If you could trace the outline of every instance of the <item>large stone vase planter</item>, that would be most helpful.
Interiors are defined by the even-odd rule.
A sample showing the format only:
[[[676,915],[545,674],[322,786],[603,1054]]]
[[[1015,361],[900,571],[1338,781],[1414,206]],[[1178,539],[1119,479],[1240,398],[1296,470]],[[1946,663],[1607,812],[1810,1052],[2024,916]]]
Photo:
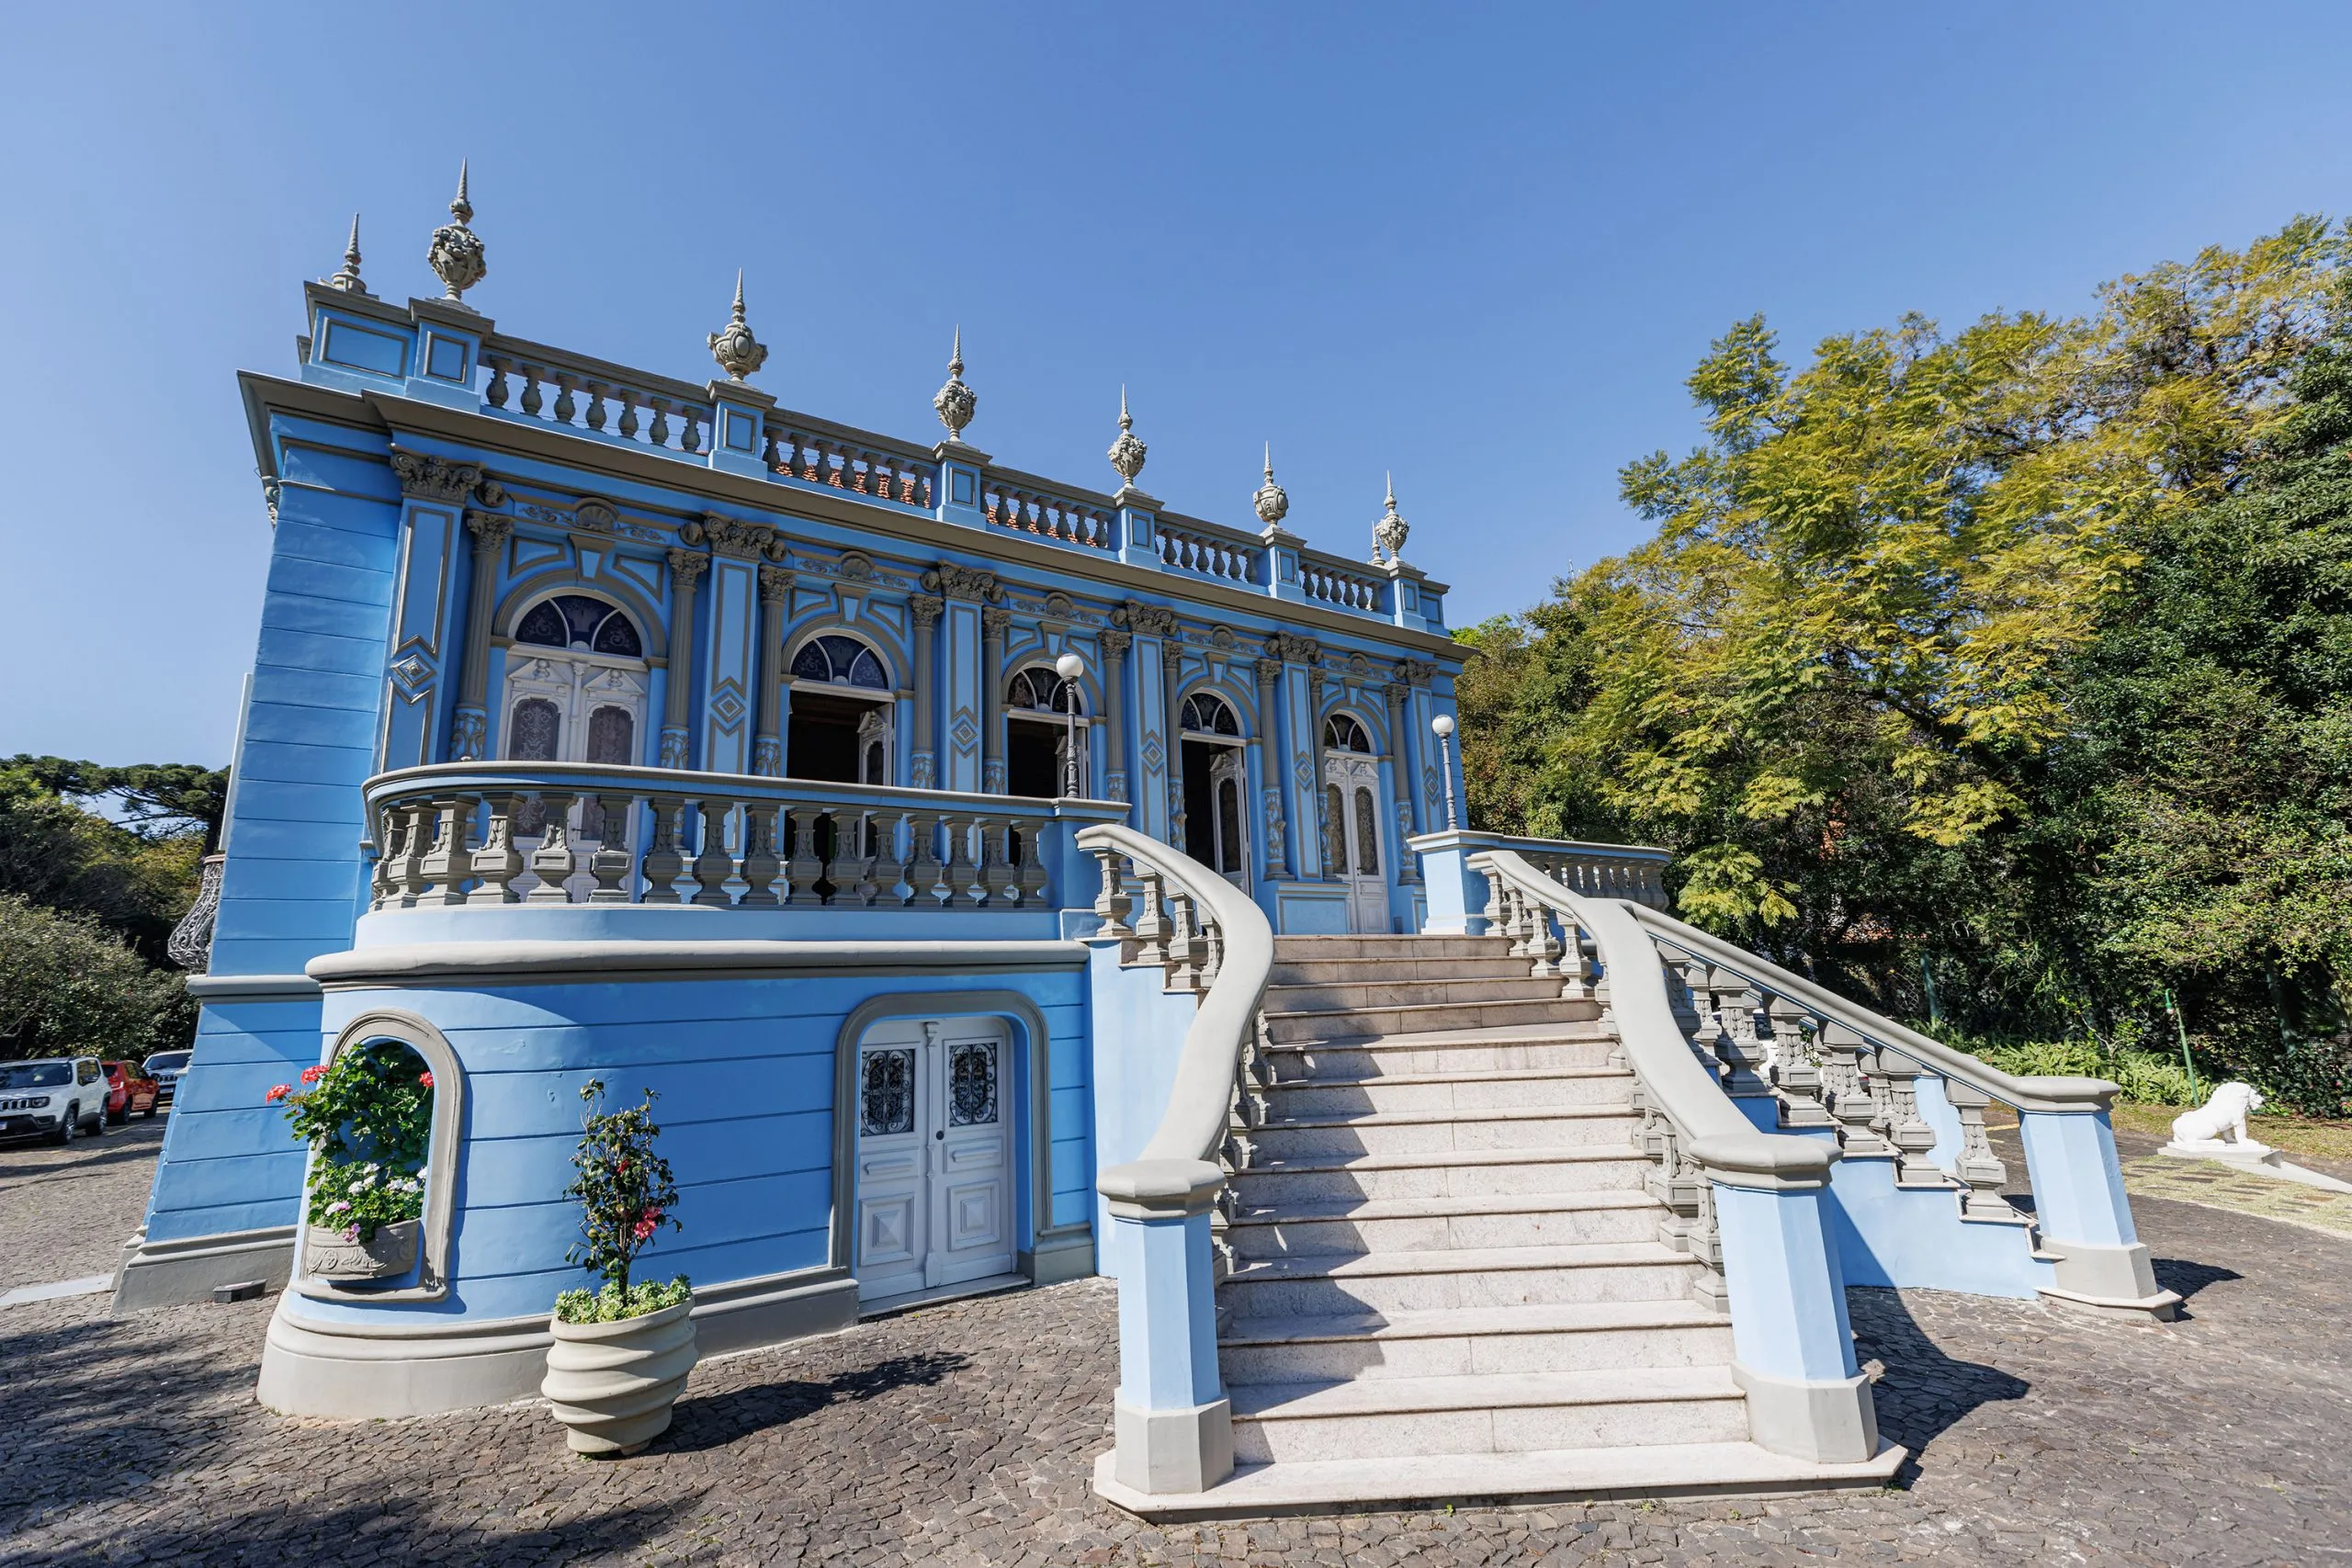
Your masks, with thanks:
[[[699,1355],[688,1300],[649,1314],[617,1322],[577,1325],[551,1319],[552,1340],[541,1392],[566,1429],[571,1450],[584,1455],[627,1456],[638,1452],[672,1424],[673,1406]]]
[[[370,1240],[347,1240],[343,1230],[312,1225],[308,1228],[303,1249],[304,1272],[311,1277],[332,1282],[363,1282],[404,1275],[414,1268],[418,1258],[421,1221],[410,1220],[379,1226]]]

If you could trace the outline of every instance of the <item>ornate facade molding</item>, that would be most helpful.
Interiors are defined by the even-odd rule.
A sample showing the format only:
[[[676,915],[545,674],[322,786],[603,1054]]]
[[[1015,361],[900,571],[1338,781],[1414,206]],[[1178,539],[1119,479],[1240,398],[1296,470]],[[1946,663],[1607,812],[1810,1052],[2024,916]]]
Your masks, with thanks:
[[[984,607],[980,613],[984,633],[993,637],[1001,637],[1009,628],[1012,621],[1012,611],[1003,607],[992,604]]]
[[[908,602],[910,614],[915,624],[920,626],[934,626],[944,611],[944,598],[931,594],[917,594],[910,597]]]
[[[710,558],[705,551],[686,547],[673,547],[667,553],[668,563],[673,575],[677,592],[689,592],[699,577],[707,568]]]
[[[734,558],[756,559],[771,554],[778,537],[775,526],[729,517],[715,513],[706,513],[700,520],[688,522],[681,527],[679,536],[688,546],[707,543],[715,553]]]
[[[579,502],[574,510],[572,526],[586,531],[602,534],[610,534],[616,531],[618,520],[615,508],[600,498],[585,497]]]
[[[1435,665],[1430,661],[1406,659],[1398,661],[1396,667],[1396,678],[1414,687],[1428,687],[1435,671]]]
[[[1116,628],[1105,628],[1098,633],[1097,639],[1102,655],[1105,660],[1115,660],[1124,657],[1132,644],[1133,633]]]
[[[449,460],[393,446],[389,458],[405,497],[449,504],[462,503],[483,483],[484,474],[481,464]],[[494,504],[503,498],[503,491],[497,492],[497,501],[486,496]]]
[[[1003,592],[995,572],[950,563],[942,563],[922,575],[922,586],[948,597],[988,604],[1000,601]]]
[[[786,601],[793,582],[793,573],[787,569],[772,565],[763,565],[759,570],[759,595],[762,602],[768,604],[781,604]]]
[[[1167,638],[1174,636],[1177,626],[1177,614],[1171,609],[1128,599],[1123,607],[1126,624],[1136,634]]]
[[[1287,662],[1300,663],[1314,667],[1319,666],[1323,651],[1319,641],[1283,631],[1275,633],[1265,639],[1267,656]]]
[[[464,525],[474,536],[474,550],[482,554],[493,554],[502,548],[511,536],[514,525],[513,519],[507,515],[476,509],[468,509],[464,514]]]
[[[1283,665],[1280,658],[1263,657],[1254,661],[1254,671],[1257,684],[1261,688],[1271,689],[1280,681]]]

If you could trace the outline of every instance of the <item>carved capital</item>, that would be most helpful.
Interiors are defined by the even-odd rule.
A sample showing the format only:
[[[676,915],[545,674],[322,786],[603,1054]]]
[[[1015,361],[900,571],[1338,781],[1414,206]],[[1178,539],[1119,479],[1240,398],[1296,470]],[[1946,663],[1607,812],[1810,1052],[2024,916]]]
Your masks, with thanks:
[[[1326,673],[1318,667],[1310,667],[1308,673],[1308,687],[1311,705],[1319,709],[1326,689]]]
[[[1107,628],[1098,633],[1098,643],[1102,658],[1107,661],[1114,661],[1125,656],[1132,643],[1132,633],[1115,628]]]
[[[781,604],[786,600],[795,576],[788,569],[769,565],[759,568],[760,599],[765,604]]]
[[[413,452],[394,446],[389,457],[405,497],[447,503],[461,503],[483,480],[483,470],[479,464],[461,462]]]
[[[1383,691],[1392,713],[1401,713],[1409,695],[1409,687],[1402,682],[1392,681],[1385,685]]]
[[[1278,683],[1283,671],[1283,662],[1277,658],[1261,658],[1254,662],[1254,669],[1257,683],[1261,688],[1271,689]]]
[[[936,595],[918,594],[910,597],[909,601],[910,611],[916,625],[926,627],[935,626],[944,610],[944,600]]]
[[[701,550],[674,547],[668,553],[668,561],[673,572],[676,590],[682,593],[689,592],[708,564],[709,557]]]
[[[465,525],[474,537],[473,547],[478,554],[488,556],[494,555],[503,548],[513,530],[513,519],[503,514],[469,509],[464,515]]]
[[[1012,616],[1009,609],[989,604],[981,610],[981,618],[984,633],[989,637],[1001,639],[1010,627]]]
[[[942,563],[923,575],[922,585],[947,597],[982,603],[993,603],[1001,597],[1001,591],[995,572],[948,563]]]
[[[1130,599],[1124,605],[1126,625],[1137,634],[1165,638],[1173,636],[1176,630],[1177,617],[1174,611],[1165,607],[1147,604]]]

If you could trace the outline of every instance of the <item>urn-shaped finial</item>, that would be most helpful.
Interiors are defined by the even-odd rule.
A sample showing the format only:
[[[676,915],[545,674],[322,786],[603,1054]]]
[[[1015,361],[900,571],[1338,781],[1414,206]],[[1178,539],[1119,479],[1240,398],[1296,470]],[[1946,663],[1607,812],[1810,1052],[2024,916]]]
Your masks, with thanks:
[[[740,267],[729,322],[722,331],[708,334],[707,344],[716,361],[739,384],[763,366],[769,350],[758,342],[746,323],[742,276]]]
[[[1282,522],[1287,513],[1288,503],[1286,493],[1275,481],[1271,461],[1271,442],[1265,446],[1264,482],[1253,495],[1254,511],[1261,522],[1270,527]]]
[[[1146,445],[1132,434],[1132,419],[1127,407],[1126,390],[1123,384],[1119,422],[1121,433],[1109,448],[1109,460],[1126,486],[1131,486],[1145,466],[1148,451]]]
[[[365,298],[370,296],[360,276],[361,258],[359,244],[359,215],[355,212],[342,269],[325,281],[326,286]]]
[[[962,380],[965,367],[960,349],[960,328],[959,324],[956,330],[949,368],[949,380],[934,394],[933,406],[939,419],[947,427],[951,442],[961,443],[963,429],[974,419],[977,404],[976,395]]]
[[[462,294],[487,276],[484,242],[468,227],[474,211],[468,194],[468,166],[462,160],[458,192],[448,208],[454,221],[438,227],[434,232],[427,256],[429,265],[445,285],[445,300],[463,306]]]
[[[1392,474],[1388,478],[1385,513],[1374,525],[1373,534],[1374,547],[1373,561],[1379,565],[1385,554],[1388,563],[1402,564],[1401,553],[1409,533],[1409,524],[1397,513]]]

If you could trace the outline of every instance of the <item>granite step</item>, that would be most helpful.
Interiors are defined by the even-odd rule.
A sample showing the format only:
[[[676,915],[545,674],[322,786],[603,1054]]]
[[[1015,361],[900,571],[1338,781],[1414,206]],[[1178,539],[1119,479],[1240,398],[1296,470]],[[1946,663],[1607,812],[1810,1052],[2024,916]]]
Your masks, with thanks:
[[[1360,958],[1309,958],[1284,962],[1278,957],[1270,977],[1276,984],[1375,980],[1436,980],[1485,978],[1522,979],[1529,977],[1530,960],[1499,951],[1492,954],[1444,956],[1414,953]]]
[[[1310,1203],[1333,1200],[1457,1197],[1642,1188],[1653,1163],[1634,1145],[1600,1143],[1468,1150],[1452,1149],[1379,1155],[1350,1154],[1266,1158],[1233,1174],[1233,1185],[1244,1202],[1251,1204]]]
[[[1519,1107],[1613,1104],[1630,1110],[1634,1076],[1626,1069],[1597,1066],[1356,1076],[1323,1071],[1306,1077],[1264,1085],[1261,1091],[1271,1112],[1282,1116],[1335,1116],[1373,1112],[1453,1110],[1476,1111]]]
[[[1227,1385],[1573,1371],[1611,1368],[1724,1366],[1734,1357],[1729,1319],[1691,1300],[1603,1303],[1228,1320],[1219,1340],[1220,1369]]]
[[[1630,1143],[1640,1120],[1623,1103],[1464,1111],[1385,1111],[1348,1115],[1278,1116],[1243,1134],[1257,1152],[1249,1163],[1297,1157],[1603,1144],[1621,1145]]]
[[[1498,1028],[1440,1031],[1288,1043],[1261,1047],[1278,1080],[1328,1073],[1338,1077],[1361,1077],[1396,1074],[1491,1071],[1521,1068],[1605,1066],[1618,1045],[1613,1035],[1605,1032],[1597,1019],[1512,1029]]]
[[[1600,1010],[1595,1002],[1561,998],[1555,995],[1461,1002],[1415,1002],[1335,1009],[1306,1009],[1283,1012],[1269,1010],[1263,1015],[1269,1042],[1279,1044],[1320,1041],[1355,1040],[1419,1032],[1496,1027],[1508,1029],[1597,1020]]]
[[[1498,1453],[1570,1448],[1740,1441],[1748,1437],[1745,1397],[1724,1366],[1599,1370],[1246,1385],[1229,1390],[1236,1462],[1287,1462],[1434,1454]]]
[[[1242,1209],[1229,1219],[1222,1231],[1228,1245],[1244,1259],[1646,1241],[1657,1236],[1660,1205],[1640,1190],[1604,1190],[1542,1194],[1340,1201]]]
[[[1489,958],[1509,953],[1510,943],[1508,938],[1487,936],[1434,936],[1383,934],[1351,935],[1278,935],[1274,941],[1274,959],[1277,964],[1353,958]]]
[[[1602,1302],[1652,1302],[1686,1299],[1697,1265],[1688,1256],[1651,1240],[1243,1260],[1218,1287],[1217,1301],[1237,1318],[1411,1312],[1460,1308]]]
[[[1410,1005],[1430,1005],[1558,998],[1564,985],[1558,977],[1542,978],[1520,976],[1420,979],[1398,977],[1269,984],[1261,1005],[1271,1014]]]

